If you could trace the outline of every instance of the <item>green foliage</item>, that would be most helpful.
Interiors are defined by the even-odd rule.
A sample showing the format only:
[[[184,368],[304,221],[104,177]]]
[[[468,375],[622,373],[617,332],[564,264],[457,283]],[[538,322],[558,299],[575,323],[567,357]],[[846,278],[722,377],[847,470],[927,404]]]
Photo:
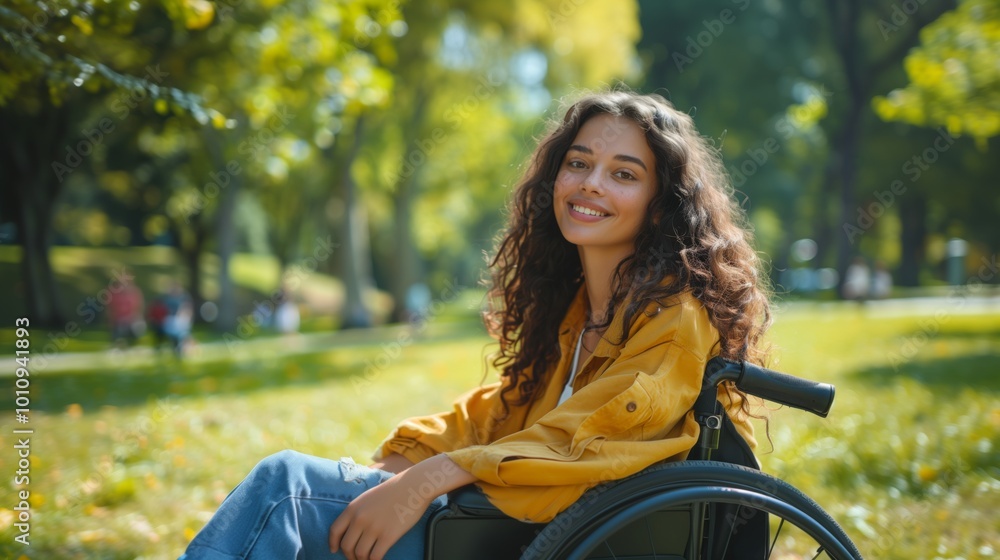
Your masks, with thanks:
[[[162,83],[163,75],[159,68],[148,66],[152,60],[143,33],[145,25],[166,13],[175,27],[181,31],[204,27],[212,17],[212,4],[205,2],[185,2],[174,0],[142,4],[124,0],[100,2],[73,2],[61,0],[42,2],[14,0],[0,9],[0,36],[11,50],[0,50],[0,107],[13,104],[34,115],[48,104],[59,106],[74,99],[79,89],[91,94],[117,90],[147,95],[165,109],[169,107],[192,115],[202,124],[224,120],[220,112],[205,107],[197,96]],[[36,95],[43,90],[47,95]]]
[[[893,90],[886,96],[877,96],[873,101],[874,109],[883,120],[905,122],[919,126],[936,127],[945,126],[953,136],[966,135],[974,137],[981,148],[985,148],[987,139],[1000,133],[1000,70],[995,63],[1000,48],[1000,5],[991,0],[963,0],[955,10],[945,14],[921,31],[921,44],[907,55],[904,66],[910,83],[906,87]]]

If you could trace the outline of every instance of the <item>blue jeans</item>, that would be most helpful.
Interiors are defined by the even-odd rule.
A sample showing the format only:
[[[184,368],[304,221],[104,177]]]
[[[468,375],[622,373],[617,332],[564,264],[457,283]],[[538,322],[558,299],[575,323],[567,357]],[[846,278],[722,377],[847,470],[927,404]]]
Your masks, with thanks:
[[[344,461],[333,461],[290,451],[283,451],[263,459],[229,495],[212,518],[192,541],[180,560],[228,560],[345,559],[343,553],[332,554],[329,549],[329,530],[334,521],[352,500],[365,491],[391,478],[394,474]],[[426,522],[430,514],[446,504],[446,496],[436,499],[421,517],[419,522],[389,550],[385,560],[419,560],[423,559]]]

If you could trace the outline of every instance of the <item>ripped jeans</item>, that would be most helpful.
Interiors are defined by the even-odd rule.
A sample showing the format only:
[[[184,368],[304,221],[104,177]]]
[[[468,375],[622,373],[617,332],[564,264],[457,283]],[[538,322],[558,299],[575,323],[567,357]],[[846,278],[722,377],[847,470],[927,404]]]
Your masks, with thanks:
[[[391,478],[394,474],[358,465],[349,460],[334,461],[290,451],[283,451],[263,459],[229,495],[212,518],[190,544],[179,560],[231,560],[344,559],[343,553],[332,554],[329,549],[329,530],[334,521],[352,500],[365,491]],[[421,516],[420,521],[389,550],[385,560],[419,560],[423,559],[426,522],[430,514],[446,504],[446,496],[440,496]]]

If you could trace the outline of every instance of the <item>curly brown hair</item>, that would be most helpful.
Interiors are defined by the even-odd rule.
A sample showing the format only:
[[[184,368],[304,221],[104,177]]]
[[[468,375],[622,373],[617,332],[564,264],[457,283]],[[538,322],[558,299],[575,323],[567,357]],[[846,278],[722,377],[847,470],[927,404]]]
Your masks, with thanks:
[[[605,327],[618,308],[624,304],[622,336],[626,336],[637,314],[651,304],[688,290],[706,306],[711,321],[720,333],[719,352],[725,358],[763,363],[766,354],[761,338],[771,322],[768,283],[755,250],[745,214],[736,201],[718,151],[697,131],[690,116],[675,109],[664,97],[619,90],[588,94],[571,105],[540,142],[510,203],[508,225],[498,238],[495,255],[491,260],[491,284],[485,324],[501,345],[492,362],[505,379],[502,395],[505,410],[529,403],[539,394],[547,372],[560,359],[559,326],[582,281],[582,268],[577,247],[562,236],[552,208],[554,182],[566,154],[583,123],[598,114],[626,117],[639,125],[656,159],[657,189],[635,241],[635,252],[617,265],[612,282],[612,296],[605,314]]]

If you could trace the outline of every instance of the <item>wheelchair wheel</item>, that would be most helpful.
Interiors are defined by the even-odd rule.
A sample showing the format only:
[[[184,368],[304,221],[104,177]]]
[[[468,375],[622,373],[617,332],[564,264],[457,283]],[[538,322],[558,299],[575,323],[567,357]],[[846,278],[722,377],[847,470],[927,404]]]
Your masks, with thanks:
[[[823,558],[834,560],[862,560],[860,553],[837,523],[812,500],[787,483],[764,473],[737,465],[708,461],[688,461],[655,466],[629,478],[596,487],[547,525],[521,556],[523,560],[597,560],[601,559],[660,560],[736,560]]]

